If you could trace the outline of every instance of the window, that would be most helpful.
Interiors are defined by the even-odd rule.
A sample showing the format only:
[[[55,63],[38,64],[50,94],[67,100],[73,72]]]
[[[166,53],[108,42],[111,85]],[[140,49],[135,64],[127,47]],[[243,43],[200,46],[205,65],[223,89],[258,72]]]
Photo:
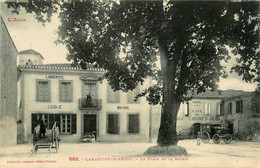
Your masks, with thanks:
[[[36,97],[37,96],[36,100],[40,102],[49,102],[50,100],[50,81],[43,81],[37,80],[37,93]]]
[[[117,114],[108,114],[107,117],[108,124],[107,125],[107,133],[110,134],[119,134],[119,115]]]
[[[205,102],[205,105],[204,110],[206,115],[209,115],[211,112],[211,104],[207,102],[206,104]]]
[[[32,114],[32,134],[34,129],[37,125],[37,121],[39,118],[39,117],[43,115],[43,119],[45,123],[46,129],[50,129],[52,128],[54,123],[56,122],[56,126],[60,128],[58,129],[62,132],[60,133],[69,133],[76,134],[77,131],[76,130],[77,123],[76,120],[76,114],[51,114],[46,113],[42,114],[43,113],[39,113],[35,114]],[[67,125],[70,123],[71,123],[71,126]],[[71,132],[69,129],[67,128],[71,128]],[[67,131],[69,130],[70,132]]]
[[[236,101],[236,113],[242,113],[243,111],[243,102],[241,99],[240,101]]]
[[[189,116],[189,104],[188,101],[185,105],[185,116]]]
[[[129,114],[128,117],[128,133],[139,133],[140,129],[138,128],[140,128],[139,123],[139,114]]]
[[[72,100],[73,94],[72,87],[73,89],[72,85],[72,82],[70,81],[60,81],[60,101],[63,102],[71,102]]]
[[[220,105],[220,115],[223,116],[224,114],[224,102],[221,102]]]
[[[232,102],[229,102],[228,105],[228,114],[232,114]]]
[[[120,92],[118,91],[115,92],[111,87],[109,84],[107,87],[107,103],[120,103]]]
[[[71,133],[71,115],[67,114],[62,114],[61,117],[61,132],[64,133]]]
[[[136,96],[140,93],[140,86],[138,85],[134,90],[130,91],[127,93],[127,97],[128,103],[134,103],[139,104],[140,103],[140,99],[139,98],[135,101],[134,101]]]
[[[97,97],[96,95],[97,91],[96,82],[94,81],[82,81],[84,82],[83,89],[83,97],[86,98],[87,98],[87,95],[90,95],[92,99],[96,99]]]

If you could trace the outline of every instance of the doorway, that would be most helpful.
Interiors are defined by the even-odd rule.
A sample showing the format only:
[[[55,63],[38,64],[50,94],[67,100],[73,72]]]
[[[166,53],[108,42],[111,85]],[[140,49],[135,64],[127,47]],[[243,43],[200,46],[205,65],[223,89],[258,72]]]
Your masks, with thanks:
[[[201,125],[200,123],[197,123],[193,124],[192,128],[193,126],[193,137],[196,138],[197,138],[198,132],[200,131]]]
[[[84,114],[84,135],[87,133],[94,132],[95,137],[95,139],[97,134],[96,131],[97,133],[96,127],[97,129],[96,123],[97,125],[97,119],[96,121],[97,117],[96,119],[96,114]]]
[[[233,127],[234,127],[233,123],[229,122],[228,121],[228,125],[229,133],[232,134],[233,134]]]

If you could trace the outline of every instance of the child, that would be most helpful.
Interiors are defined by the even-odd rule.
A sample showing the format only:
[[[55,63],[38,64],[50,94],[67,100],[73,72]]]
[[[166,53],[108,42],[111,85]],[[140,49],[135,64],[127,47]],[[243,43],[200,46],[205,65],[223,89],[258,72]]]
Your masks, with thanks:
[[[198,132],[197,137],[197,146],[200,146],[200,142],[201,134],[202,133]]]

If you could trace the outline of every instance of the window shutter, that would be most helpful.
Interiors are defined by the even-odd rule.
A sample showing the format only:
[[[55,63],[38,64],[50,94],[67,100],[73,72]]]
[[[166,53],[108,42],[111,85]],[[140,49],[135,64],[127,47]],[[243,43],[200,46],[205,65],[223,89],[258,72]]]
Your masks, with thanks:
[[[61,122],[61,118],[60,114],[55,114],[54,116],[57,128],[58,127],[59,127],[59,131],[61,131],[61,127],[60,122]]]
[[[77,132],[77,117],[76,119],[77,115],[76,114],[72,114],[72,134],[76,134]]]
[[[54,114],[49,114],[49,129],[52,129],[53,125],[55,121],[55,119]]]
[[[33,135],[34,128],[37,126],[37,114],[32,114],[32,118],[30,119],[32,119],[31,123],[33,124],[31,125],[32,127],[31,131]]]
[[[114,133],[117,134],[119,133],[119,127],[118,122],[119,124],[118,120],[118,116],[116,113],[114,116]]]
[[[207,103],[204,104],[204,109],[206,115],[208,113],[207,108]]]
[[[138,116],[140,115],[136,114],[130,114],[129,117],[129,121],[128,121],[129,123],[128,128],[128,132],[131,133],[139,133],[139,127],[140,129],[139,122],[139,118]]]
[[[243,101],[241,99],[241,113],[243,113]]]

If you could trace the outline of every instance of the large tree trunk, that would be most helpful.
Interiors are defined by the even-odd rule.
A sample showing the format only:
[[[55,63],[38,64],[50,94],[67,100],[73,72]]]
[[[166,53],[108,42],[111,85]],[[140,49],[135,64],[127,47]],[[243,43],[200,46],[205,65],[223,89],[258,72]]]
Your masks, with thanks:
[[[159,146],[166,146],[177,145],[178,140],[177,137],[176,126],[177,120],[177,116],[181,101],[180,96],[176,95],[175,88],[175,83],[176,65],[177,60],[171,61],[169,59],[168,50],[166,45],[162,43],[160,44],[159,45],[161,66],[163,81],[163,96],[162,103],[161,116],[161,120],[158,137],[157,142]]]

